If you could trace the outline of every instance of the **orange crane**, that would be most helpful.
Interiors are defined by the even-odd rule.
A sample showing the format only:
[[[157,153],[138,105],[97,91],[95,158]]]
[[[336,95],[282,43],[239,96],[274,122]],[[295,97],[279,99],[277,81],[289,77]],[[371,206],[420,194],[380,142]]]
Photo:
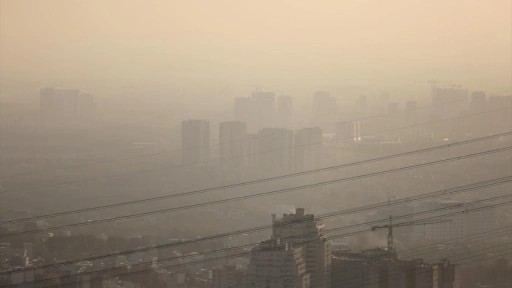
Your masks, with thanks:
[[[372,231],[375,231],[381,229],[388,229],[387,242],[387,248],[389,252],[394,252],[394,251],[393,228],[398,227],[418,225],[432,224],[441,223],[451,222],[453,220],[449,219],[437,219],[413,221],[394,224],[393,224],[392,220],[392,216],[389,216],[389,223],[385,225],[377,226],[373,226],[371,227]]]

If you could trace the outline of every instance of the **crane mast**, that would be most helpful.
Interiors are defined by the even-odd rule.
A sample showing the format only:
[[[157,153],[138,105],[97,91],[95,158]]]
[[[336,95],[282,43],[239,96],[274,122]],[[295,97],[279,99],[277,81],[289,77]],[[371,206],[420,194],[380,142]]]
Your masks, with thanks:
[[[451,222],[453,220],[449,219],[443,219],[423,220],[415,221],[393,224],[393,219],[391,215],[389,217],[388,224],[379,226],[372,226],[370,230],[374,231],[382,229],[386,229],[388,230],[387,239],[387,247],[388,251],[394,253],[394,257],[396,258],[396,252],[394,246],[393,228],[395,227],[399,227],[419,225],[431,224]]]

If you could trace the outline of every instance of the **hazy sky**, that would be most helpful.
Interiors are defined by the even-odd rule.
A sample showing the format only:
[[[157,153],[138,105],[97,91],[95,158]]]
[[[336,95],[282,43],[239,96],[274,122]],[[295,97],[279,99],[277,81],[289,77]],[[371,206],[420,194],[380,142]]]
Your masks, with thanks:
[[[51,85],[59,87],[76,87],[94,92],[117,91],[134,88],[145,89],[184,88],[218,83],[229,86],[249,86],[257,84],[285,89],[351,85],[371,86],[380,89],[394,89],[401,86],[425,89],[429,79],[443,80],[472,89],[483,89],[491,93],[506,94],[511,89],[512,65],[512,9],[510,0],[395,0],[385,1],[349,0],[316,1],[306,0],[149,0],[1,0],[0,88],[4,94]]]

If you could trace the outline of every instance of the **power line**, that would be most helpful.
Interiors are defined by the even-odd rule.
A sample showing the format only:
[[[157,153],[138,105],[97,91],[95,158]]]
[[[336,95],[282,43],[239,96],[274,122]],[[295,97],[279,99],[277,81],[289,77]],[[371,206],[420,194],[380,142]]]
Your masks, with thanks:
[[[0,239],[3,238],[27,234],[38,233],[48,231],[52,231],[67,228],[74,227],[97,224],[115,221],[152,215],[156,214],[172,212],[213,205],[254,198],[256,198],[285,193],[293,191],[318,187],[337,183],[361,179],[388,174],[413,169],[427,167],[429,166],[472,158],[510,150],[512,146],[506,146],[508,147],[494,149],[480,152],[428,162],[386,170],[365,174],[342,178],[305,185],[281,189],[259,193],[243,196],[239,196],[231,198],[200,203],[176,207],[139,213],[100,219],[92,221],[68,224],[57,226],[12,233],[0,235]]]
[[[462,214],[469,213],[486,209],[494,208],[512,203],[512,199],[508,201],[499,203],[456,212],[454,212],[418,219],[415,221],[424,221],[432,219],[440,218]],[[162,267],[163,268],[171,268],[185,266],[198,263],[202,263],[250,255],[252,252],[244,252],[236,254],[219,256],[219,257],[206,259]],[[206,251],[199,255],[214,254],[231,250],[237,250],[257,245],[261,242],[228,248]],[[110,268],[103,269],[58,277],[58,279],[64,279],[67,277],[83,275],[89,275],[96,274],[100,272],[104,273],[110,271],[120,270],[119,266]],[[342,230],[359,226],[369,225],[387,221],[387,218],[384,219],[341,227],[330,229],[328,231]],[[369,228],[362,230],[331,236],[329,236],[329,239],[342,238],[370,232]],[[432,211],[447,210],[445,209],[457,207],[456,205],[449,207],[444,207],[427,211],[398,216],[397,218],[409,218],[419,214],[427,214]],[[184,255],[186,256],[173,257],[155,261],[158,263],[182,259],[187,257],[198,256],[196,255]],[[115,275],[117,276],[126,275],[130,275],[134,273],[141,273],[153,271],[152,269],[146,269]],[[137,266],[142,267],[155,262],[145,262],[132,265],[132,269]],[[468,205],[485,201],[492,201],[490,198],[485,200],[475,201],[468,203]],[[317,240],[305,240],[297,244],[306,244]],[[30,283],[49,281],[53,279],[42,279],[37,281],[27,282]],[[507,198],[503,196],[495,197],[492,200]],[[512,197],[510,193],[507,197]],[[306,234],[300,236],[306,236]]]
[[[498,207],[507,204],[512,203],[512,200],[495,204],[478,207],[461,211],[451,212],[447,213],[414,220],[419,222],[431,219],[447,217],[462,214]],[[460,205],[454,205],[450,206],[444,207],[398,216],[394,219],[405,219],[421,215],[426,215],[445,210],[448,210],[456,208],[460,208]],[[381,223],[387,221],[387,217],[383,219],[370,221],[363,223],[354,224],[335,228],[327,229],[326,232],[345,230],[358,227]],[[260,242],[234,247],[212,250],[201,253],[202,255],[209,254],[214,254],[222,252],[235,251],[252,246],[258,245]],[[474,205],[478,203],[500,200],[512,197],[512,193],[508,195],[499,196],[488,199],[474,201],[466,204],[469,205]],[[197,255],[186,255],[177,257],[168,258],[161,260],[156,261],[158,262],[165,262],[193,256]],[[44,268],[57,267],[65,265],[67,266],[73,263],[60,263],[55,265],[33,268],[39,270]],[[370,229],[366,229],[359,231],[342,234],[346,236],[355,235],[361,233],[368,233]],[[117,270],[117,267],[109,268],[87,272],[87,274],[94,274],[101,271],[108,271]],[[133,265],[134,266],[143,266],[151,263],[150,262],[146,262]],[[309,235],[313,236],[317,235],[316,232],[302,235],[304,237]],[[232,258],[236,256],[230,255],[224,256],[222,258]],[[82,259],[78,261],[74,261],[74,263],[85,261],[90,261],[88,260]],[[0,275],[11,273],[9,272],[3,272],[5,273],[0,273]],[[61,277],[63,278],[69,277],[69,275]],[[407,224],[411,222],[403,222]],[[43,279],[42,282],[48,279]]]
[[[416,150],[395,154],[370,159],[347,163],[316,169],[288,174],[265,178],[214,187],[191,191],[142,199],[86,208],[66,211],[36,216],[0,221],[0,225],[5,224],[44,219],[74,214],[94,211],[150,202],[187,196],[221,190],[257,184],[265,182],[273,181],[317,173],[371,163],[422,153],[464,145],[477,142],[485,141],[502,137],[512,135],[512,131],[501,133],[467,140],[463,141]]]
[[[433,248],[437,248],[434,245],[434,247],[430,244],[403,250],[396,252],[403,257],[411,257],[411,255],[418,255],[418,253],[425,253]],[[512,225],[506,225],[492,230],[495,232],[491,233],[495,236],[512,232]],[[443,245],[456,244],[462,241],[459,239],[455,239],[453,240],[449,240],[440,242],[436,242],[436,245]],[[480,240],[482,235],[491,234],[489,231],[484,231],[486,232],[475,233],[475,240]],[[468,241],[467,237],[464,237],[464,242]],[[414,254],[410,253],[414,252]]]
[[[155,168],[119,173],[119,174],[94,177],[78,180],[61,182],[48,185],[40,185],[32,187],[21,188],[1,191],[0,194],[31,190],[38,190],[66,185],[71,185],[75,184],[121,177],[124,177],[135,174],[143,174],[179,168],[185,166],[189,166],[230,159],[235,159],[252,155],[257,155],[270,153],[283,150],[284,149],[304,147],[317,145],[321,145],[323,142],[317,142],[315,143],[310,143],[303,145],[291,146],[283,148],[272,149],[249,154],[246,154],[234,156],[195,162]],[[496,109],[473,114],[467,114],[456,117],[412,125],[379,131],[367,135],[377,135],[381,133],[391,132],[406,129],[444,122],[462,118],[472,117],[487,113],[496,112],[512,108],[512,107],[506,107],[504,108]],[[342,139],[337,139],[336,141],[344,140]]]
[[[354,208],[346,209],[334,212],[318,215],[317,219],[327,219],[360,212],[369,211],[376,209],[414,202],[446,195],[454,195],[465,192],[494,186],[512,182],[512,175],[508,176],[485,181],[482,181],[466,185],[441,190],[403,198],[390,201],[382,202]],[[58,266],[66,266],[85,261],[92,261],[122,255],[126,255],[153,250],[192,244],[204,241],[219,239],[230,236],[267,230],[273,227],[271,225],[260,226],[221,234],[213,235],[201,238],[184,241],[180,243],[170,243],[123,251],[109,254],[99,255],[81,259],[62,262],[55,264],[51,264],[38,267],[38,269],[43,269]],[[295,224],[300,223],[307,220],[292,223]]]

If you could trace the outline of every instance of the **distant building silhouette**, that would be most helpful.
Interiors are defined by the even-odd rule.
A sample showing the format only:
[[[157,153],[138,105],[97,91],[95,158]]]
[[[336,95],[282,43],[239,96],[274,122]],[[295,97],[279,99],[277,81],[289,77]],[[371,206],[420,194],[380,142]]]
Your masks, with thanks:
[[[293,110],[293,101],[292,97],[283,95],[277,98],[277,123],[280,127],[289,129],[291,125]]]
[[[209,122],[205,120],[188,120],[182,122],[181,130],[182,156],[182,163],[189,164],[193,163],[198,164],[203,163],[209,160],[210,130],[209,126]]]
[[[66,120],[72,120],[74,119],[90,117],[95,110],[94,97],[89,94],[80,93],[80,90],[76,89],[65,89],[45,88],[40,90],[40,109],[42,114],[45,119]]]
[[[256,149],[257,149],[256,162],[257,167],[268,173],[275,173],[279,174],[289,172],[293,170],[293,131],[282,128],[264,128],[259,133],[256,139],[257,140]]]
[[[484,91],[474,91],[471,93],[470,100],[470,112],[475,113],[481,112],[485,110],[486,108],[487,97]]]
[[[234,112],[235,120],[246,123],[248,131],[254,132],[266,127],[274,127],[276,119],[275,94],[272,92],[262,92],[260,89],[252,92],[250,97],[239,97],[234,100]]]
[[[337,115],[337,99],[329,93],[324,91],[318,91],[313,94],[313,125],[318,126],[325,129],[328,124],[331,124],[336,121]]]
[[[246,139],[247,135],[247,131],[246,124],[238,121],[220,122],[219,129],[219,153],[220,163],[223,168],[230,169],[242,168],[244,166],[245,144]]]
[[[318,127],[313,127],[311,128],[306,128],[296,131],[294,137],[294,159],[295,171],[303,171],[318,168],[322,166],[322,130]]]
[[[359,253],[344,250],[338,251],[333,251],[332,264],[332,272],[331,283],[332,287],[354,288],[367,287],[401,287],[405,288],[409,287],[438,288],[460,288],[460,281],[457,266],[445,261],[445,262],[433,264],[424,263],[421,259],[417,260],[395,260],[393,254],[387,250],[380,248],[364,250]]]
[[[456,88],[442,88],[436,87],[432,89],[432,105],[435,106],[433,110],[437,118],[443,118],[460,115],[463,112],[468,110],[469,94],[468,90],[464,89]]]

